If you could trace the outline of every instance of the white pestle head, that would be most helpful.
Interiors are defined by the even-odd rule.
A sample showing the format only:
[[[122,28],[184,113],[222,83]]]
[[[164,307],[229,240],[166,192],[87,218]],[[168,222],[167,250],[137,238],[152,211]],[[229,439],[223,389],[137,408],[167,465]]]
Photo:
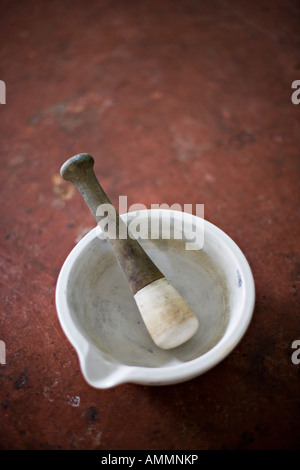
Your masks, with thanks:
[[[168,282],[166,278],[161,278],[147,285],[138,291],[134,296],[136,302],[144,322],[153,340],[157,346],[163,349],[170,349],[179,346],[189,340],[196,332],[199,325],[198,320],[191,308],[172,285]]]

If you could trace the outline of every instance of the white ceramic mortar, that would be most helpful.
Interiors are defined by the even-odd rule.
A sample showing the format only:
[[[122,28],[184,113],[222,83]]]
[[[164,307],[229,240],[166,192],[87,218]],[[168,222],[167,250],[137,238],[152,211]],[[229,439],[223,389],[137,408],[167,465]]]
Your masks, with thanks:
[[[182,382],[202,374],[220,362],[234,349],[245,333],[252,317],[255,299],[255,290],[253,278],[249,265],[242,252],[227,235],[211,223],[185,212],[184,219],[194,228],[204,228],[204,246],[198,250],[186,250],[186,243],[190,238],[185,238],[183,234],[180,240],[150,239],[139,241],[153,260],[194,311],[199,320],[200,327],[195,336],[182,346],[169,350],[163,350],[155,346],[144,325],[125,277],[118,264],[108,241],[99,239],[99,226],[92,230],[76,245],[67,258],[59,275],[56,291],[56,303],[59,320],[67,337],[77,352],[84,378],[94,388],[108,388],[127,382],[149,385],[164,385]],[[165,210],[146,210],[139,213],[140,220],[166,218],[176,224],[183,217],[181,212]],[[129,213],[121,216],[129,223],[137,213]]]

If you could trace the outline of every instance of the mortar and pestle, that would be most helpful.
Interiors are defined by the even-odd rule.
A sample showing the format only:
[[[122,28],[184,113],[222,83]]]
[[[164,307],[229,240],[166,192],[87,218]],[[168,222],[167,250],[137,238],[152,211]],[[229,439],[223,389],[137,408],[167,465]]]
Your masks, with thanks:
[[[132,382],[151,385],[160,385],[181,382],[197,376],[214,366],[228,355],[244,335],[252,316],[255,296],[254,283],[250,268],[243,254],[237,246],[226,234],[209,222],[204,221],[205,241],[202,249],[192,253],[185,251],[183,241],[173,240],[153,240],[137,241],[129,231],[128,222],[133,213],[119,215],[115,209],[111,218],[109,210],[104,217],[107,223],[105,237],[101,239],[97,236],[98,225],[78,243],[67,258],[62,268],[57,282],[56,303],[59,320],[66,335],[77,351],[83,374],[88,383],[97,388],[108,388],[124,382]],[[66,161],[61,168],[61,176],[74,184],[82,195],[98,224],[103,220],[103,212],[97,209],[104,204],[113,206],[99,183],[93,170],[94,160],[90,154],[79,154]],[[183,216],[176,211],[156,210],[140,212],[145,219],[168,217],[170,212],[175,219]],[[199,218],[189,214],[184,214],[191,225],[200,223]]]

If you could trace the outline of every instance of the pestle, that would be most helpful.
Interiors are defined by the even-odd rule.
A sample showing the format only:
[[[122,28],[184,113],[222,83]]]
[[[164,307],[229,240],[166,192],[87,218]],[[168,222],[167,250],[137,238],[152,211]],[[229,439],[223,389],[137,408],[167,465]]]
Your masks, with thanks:
[[[108,219],[106,235],[111,244],[114,253],[126,277],[145,325],[155,344],[162,349],[170,349],[178,346],[189,340],[196,332],[198,328],[198,321],[194,313],[186,302],[173,286],[169,282],[147,254],[136,239],[131,237],[127,226],[115,209],[115,217],[110,219],[109,210],[106,220]],[[112,207],[111,203],[98,181],[93,169],[94,159],[91,155],[84,153],[73,156],[61,166],[61,176],[75,185],[85,200],[98,224],[104,215],[97,215],[97,208],[103,204],[108,204]],[[122,233],[122,238],[118,238],[118,233]]]

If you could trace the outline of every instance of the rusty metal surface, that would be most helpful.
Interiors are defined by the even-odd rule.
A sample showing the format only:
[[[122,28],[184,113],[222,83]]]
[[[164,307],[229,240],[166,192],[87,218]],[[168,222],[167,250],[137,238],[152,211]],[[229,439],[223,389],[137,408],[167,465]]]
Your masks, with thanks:
[[[299,366],[292,361],[292,343],[299,338],[299,166],[300,106],[291,102],[291,83],[300,78],[299,39],[299,9],[296,2],[283,0],[274,2],[118,1],[64,1],[42,2],[30,0],[26,2],[1,2],[0,79],[6,83],[6,104],[0,104],[1,204],[1,278],[0,340],[6,345],[6,364],[0,365],[0,449],[299,449]],[[229,234],[246,254],[254,274],[257,296],[253,320],[243,340],[227,359],[205,375],[179,385],[153,388],[129,384],[101,392],[89,387],[82,378],[76,354],[62,332],[55,309],[54,298],[57,275],[67,255],[76,243],[95,223],[71,184],[61,180],[59,169],[67,157],[82,152],[91,153],[96,159],[96,172],[115,205],[120,194],[128,195],[128,206],[134,203],[205,204],[205,218]]]

